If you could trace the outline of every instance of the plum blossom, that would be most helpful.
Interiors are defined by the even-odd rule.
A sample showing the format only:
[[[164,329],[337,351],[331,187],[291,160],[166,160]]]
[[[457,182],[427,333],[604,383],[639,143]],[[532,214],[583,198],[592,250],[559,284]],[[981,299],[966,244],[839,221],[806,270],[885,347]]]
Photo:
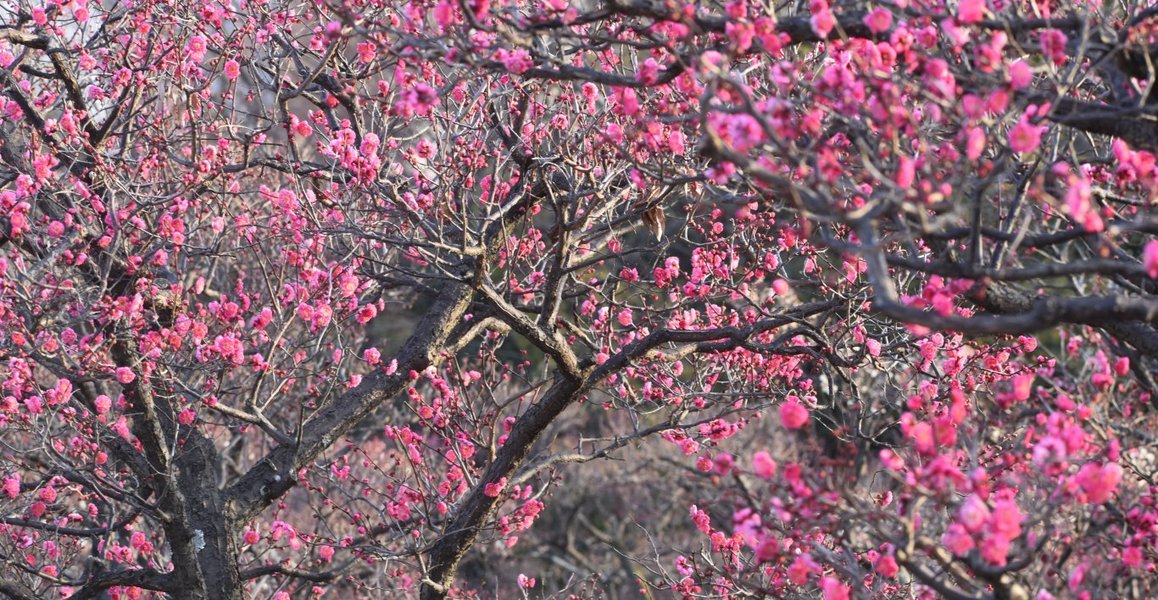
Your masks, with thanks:
[[[187,57],[193,62],[198,63],[204,60],[208,47],[206,37],[199,35],[195,35],[190,38],[185,48]]]
[[[1043,131],[1043,127],[1032,124],[1026,116],[1023,116],[1014,127],[1010,130],[1009,137],[1009,145],[1010,149],[1019,154],[1024,154],[1032,152],[1037,149],[1040,144]]]
[[[886,554],[879,557],[874,563],[874,569],[883,576],[887,578],[895,577],[899,571],[899,566],[893,555],[889,554]]]
[[[1086,496],[1086,502],[1093,504],[1099,504],[1107,502],[1114,494],[1122,478],[1123,472],[1122,468],[1116,463],[1111,462],[1103,465],[1088,463],[1081,468],[1074,478]]]
[[[1040,39],[1043,53],[1048,57],[1057,65],[1062,65],[1068,60],[1067,45],[1067,37],[1065,33],[1058,29],[1049,29],[1042,32]]]
[[[19,476],[15,474],[10,474],[5,477],[3,488],[5,495],[14,499],[19,495],[21,487],[21,480]]]
[[[820,566],[807,554],[802,554],[797,557],[790,566],[788,570],[788,576],[790,581],[797,585],[804,585],[808,580],[810,576],[820,572]]]
[[[1149,277],[1153,279],[1158,279],[1158,240],[1151,240],[1145,245],[1143,253],[1143,265]]]
[[[1013,89],[1018,90],[1024,89],[1029,86],[1033,78],[1033,72],[1031,67],[1027,61],[1023,60],[1017,60],[1010,64],[1009,69],[1009,77],[1010,85]]]
[[[809,416],[809,410],[794,396],[790,396],[788,400],[780,405],[779,411],[781,422],[787,429],[799,429],[808,422]]]
[[[958,521],[968,532],[975,533],[982,529],[991,516],[991,512],[989,508],[982,499],[975,494],[971,494],[963,501],[957,512]]]
[[[851,596],[851,591],[850,587],[834,577],[826,576],[821,579],[821,587],[823,591],[823,596],[824,600],[849,600]]]
[[[223,66],[223,74],[230,80],[236,80],[240,74],[240,67],[239,62],[233,59],[228,59]]]
[[[973,24],[981,22],[984,18],[985,6],[985,0],[962,0],[958,3],[957,20],[963,24]]]
[[[122,366],[115,369],[115,377],[118,382],[123,385],[127,385],[131,383],[136,379],[136,375],[131,368]]]
[[[888,9],[879,6],[866,15],[863,20],[864,23],[872,33],[883,33],[887,31],[892,27],[893,15]]]
[[[775,476],[777,465],[767,451],[758,451],[752,457],[752,464],[753,472],[758,476],[765,479],[770,479]]]
[[[814,33],[820,38],[825,39],[835,27],[836,23],[835,15],[826,0],[811,0],[809,6],[811,14],[810,20],[810,24]]]
[[[532,67],[534,63],[528,51],[521,49],[510,51],[504,49],[499,51],[496,57],[508,71],[514,74],[520,74],[524,73]]]
[[[485,495],[492,498],[497,497],[503,492],[507,485],[507,477],[503,477],[498,480],[499,481],[487,483],[485,487]]]

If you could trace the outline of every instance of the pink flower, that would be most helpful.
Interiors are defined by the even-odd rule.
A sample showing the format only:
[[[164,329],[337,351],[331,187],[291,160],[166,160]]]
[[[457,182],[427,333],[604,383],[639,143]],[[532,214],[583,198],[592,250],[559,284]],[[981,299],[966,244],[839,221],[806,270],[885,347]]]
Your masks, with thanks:
[[[236,60],[230,59],[224,65],[223,72],[226,77],[231,80],[235,80],[240,74],[240,65]]]
[[[617,314],[617,322],[621,325],[625,327],[629,327],[633,325],[633,315],[631,309],[627,309],[625,308]]]
[[[1091,504],[1099,504],[1108,501],[1113,495],[1122,477],[1122,468],[1115,463],[1110,463],[1100,466],[1093,463],[1087,463],[1079,471],[1074,478],[1086,495],[1086,501]]]
[[[793,396],[787,401],[781,404],[779,411],[781,422],[787,429],[798,429],[804,425],[809,420],[809,412],[807,408],[801,404],[797,398]]]
[[[821,581],[821,587],[823,591],[823,596],[824,600],[850,600],[850,588],[839,580],[830,576],[824,576]]]
[[[4,480],[4,484],[3,489],[5,494],[10,498],[15,498],[19,495],[21,488],[21,481],[19,476],[15,474],[9,474]]]
[[[1130,547],[1123,550],[1121,559],[1123,564],[1128,567],[1133,568],[1140,566],[1142,562],[1143,556],[1141,548],[1137,547]]]
[[[698,529],[705,534],[710,534],[711,530],[709,514],[699,509],[697,505],[692,505],[689,512],[692,519]]]
[[[309,122],[304,120],[294,122],[292,129],[296,135],[304,137],[309,136],[313,131]]]
[[[892,13],[884,7],[878,7],[865,16],[863,22],[870,31],[877,34],[886,32],[891,28],[893,19]]]
[[[200,35],[196,35],[189,39],[185,49],[188,58],[194,62],[199,62],[203,60],[205,56],[208,47],[206,38]]]
[[[108,413],[112,405],[110,398],[106,395],[99,395],[94,400],[94,407],[97,413],[102,415]]]
[[[811,575],[820,571],[819,565],[807,554],[802,554],[796,558],[788,570],[788,576],[790,581],[796,585],[804,585],[808,580]]]
[[[942,544],[952,553],[956,556],[964,556],[975,547],[975,543],[973,539],[961,524],[957,523],[953,523],[942,537]]]
[[[1146,245],[1143,252],[1143,263],[1149,277],[1153,279],[1158,277],[1158,240],[1151,240]]]
[[[775,476],[777,465],[773,458],[765,451],[758,451],[752,457],[752,464],[753,472],[758,476],[765,479],[770,479]]]
[[[260,538],[259,534],[253,529],[247,529],[243,535],[243,540],[245,544],[250,545],[256,544]]]
[[[1000,535],[990,535],[988,534],[984,536],[980,545],[980,551],[981,557],[989,563],[996,566],[1003,566],[1007,563],[1007,559],[1011,546],[1011,539]]]
[[[887,578],[895,577],[899,571],[899,565],[893,556],[889,555],[882,555],[874,564],[875,570],[883,576]]]
[[[332,558],[334,554],[334,548],[328,545],[324,545],[319,548],[319,555],[324,561],[329,562]]]
[[[733,469],[735,462],[735,457],[728,453],[719,453],[713,460],[713,469],[715,473],[722,475],[726,475]]]
[[[898,165],[896,174],[894,178],[898,187],[902,189],[907,189],[912,187],[915,176],[915,171],[916,163],[912,158],[905,156],[901,156],[898,160]]]
[[[486,496],[494,498],[499,496],[507,484],[507,478],[503,477],[499,481],[486,484],[484,492]]]
[[[1063,31],[1056,29],[1050,29],[1042,32],[1040,40],[1043,53],[1052,60],[1055,64],[1060,65],[1064,64],[1068,59],[1068,54],[1066,48],[1068,39]]]
[[[367,363],[371,365],[375,365],[379,363],[381,355],[379,350],[375,348],[367,348],[363,353],[363,358]]]
[[[826,39],[831,32],[835,27],[836,22],[835,15],[825,0],[812,0],[810,3],[810,11],[811,13],[810,24],[815,34],[822,39]]]
[[[367,323],[377,315],[377,307],[371,303],[363,306],[358,310],[357,317],[357,321],[361,324]]]
[[[982,499],[975,494],[971,494],[965,500],[958,509],[957,517],[959,521],[967,531],[974,533],[978,532],[985,524],[991,515],[991,511]]]
[[[1029,86],[1033,78],[1032,67],[1024,60],[1017,60],[1010,64],[1009,69],[1009,74],[1010,86],[1016,90],[1020,90]]]
[[[738,53],[745,53],[750,49],[755,35],[755,30],[752,24],[745,22],[736,21],[732,22],[728,22],[725,27],[725,33],[729,38]]]
[[[1025,116],[1010,130],[1009,137],[1009,145],[1010,149],[1019,154],[1029,153],[1035,150],[1040,145],[1043,128],[1030,123]]]
[[[498,57],[508,71],[514,74],[521,74],[533,67],[534,63],[529,53],[523,49],[519,49],[512,52],[501,52]]]
[[[1087,572],[1089,567],[1088,563],[1083,562],[1073,569],[1067,579],[1067,586],[1072,592],[1076,592],[1079,590]]]
[[[966,135],[966,157],[970,160],[976,161],[983,153],[986,143],[986,136],[984,131],[980,127],[975,127],[969,129]]]
[[[331,321],[333,310],[327,303],[322,303],[314,309],[312,318],[310,322],[311,330],[315,331],[326,327]]]
[[[476,19],[481,21],[485,21],[491,6],[491,0],[469,0],[466,5],[470,8]]]
[[[30,397],[24,398],[24,408],[27,408],[32,415],[42,415],[44,411],[44,399],[40,396],[32,396]]]
[[[433,13],[436,21],[441,28],[444,29],[451,25],[456,21],[456,17],[454,13],[454,4],[448,1],[444,0],[434,8]]]
[[[192,424],[196,418],[196,414],[193,410],[189,408],[185,408],[180,412],[178,416],[178,420],[181,425],[188,426]]]
[[[127,385],[135,380],[136,376],[130,367],[117,367],[115,370],[115,377],[118,382],[123,385]]]
[[[1046,436],[1039,440],[1034,448],[1033,455],[1033,462],[1037,467],[1042,469],[1047,468],[1055,464],[1059,464],[1064,462],[1067,455],[1067,451],[1064,443],[1058,438],[1054,436]]]
[[[1030,373],[1016,376],[1012,381],[1012,396],[1015,401],[1023,401],[1028,400],[1031,395],[1035,378],[1034,374]]]
[[[914,440],[914,446],[919,453],[926,456],[934,454],[937,448],[932,425],[926,422],[919,422],[912,425],[908,435]]]
[[[1024,520],[1024,516],[1012,499],[996,501],[987,526],[989,532],[1011,540],[1021,535],[1021,524]]]
[[[376,134],[372,133],[368,133],[363,136],[363,140],[359,148],[359,152],[365,156],[372,156],[376,154],[381,145],[380,140]],[[352,277],[345,280],[343,292],[343,297],[348,297],[357,291],[357,279]]]
[[[985,4],[984,0],[960,0],[958,7],[957,19],[960,23],[967,24],[979,23],[984,19]]]
[[[605,128],[603,134],[609,140],[614,143],[621,143],[624,139],[624,134],[622,129],[617,123],[609,123]]]
[[[536,579],[527,577],[525,574],[519,574],[517,577],[517,582],[518,586],[522,589],[530,589],[536,586]]]

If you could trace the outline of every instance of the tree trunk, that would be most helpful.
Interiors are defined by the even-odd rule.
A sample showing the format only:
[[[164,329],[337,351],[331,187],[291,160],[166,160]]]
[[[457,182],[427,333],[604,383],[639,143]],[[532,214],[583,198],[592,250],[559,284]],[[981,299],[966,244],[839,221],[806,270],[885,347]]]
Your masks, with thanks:
[[[196,558],[196,566],[188,565],[189,575],[201,577],[196,590],[189,598],[204,598],[208,600],[241,600],[243,596],[238,563],[236,541],[233,524],[225,510],[226,505],[218,488],[216,474],[220,473],[216,449],[211,441],[194,430],[185,441],[183,452],[177,458],[177,481],[185,501],[184,519],[181,525],[191,539],[184,541],[191,544]],[[186,592],[182,589],[178,592],[179,597]],[[175,564],[177,570],[183,566]]]
[[[500,498],[491,497],[485,494],[486,484],[496,482],[505,477],[509,478],[522,463],[532,446],[548,425],[552,422],[585,391],[584,380],[561,377],[539,403],[529,409],[515,424],[506,442],[498,451],[495,458],[448,525],[443,536],[434,546],[429,555],[427,576],[421,588],[421,600],[439,600],[446,598],[453,584],[459,563],[475,542],[481,527],[497,510]]]

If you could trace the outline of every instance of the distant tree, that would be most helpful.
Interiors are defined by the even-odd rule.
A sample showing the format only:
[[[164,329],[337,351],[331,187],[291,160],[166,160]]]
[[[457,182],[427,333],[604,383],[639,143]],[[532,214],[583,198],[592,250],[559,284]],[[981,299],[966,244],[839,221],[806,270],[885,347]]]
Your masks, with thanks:
[[[1158,289],[1156,8],[1144,3],[995,0],[871,3],[615,0],[345,1],[9,0],[0,5],[0,577],[0,596],[30,598],[365,598],[632,594],[693,597],[955,598],[1154,597],[1158,592],[1158,422]]]

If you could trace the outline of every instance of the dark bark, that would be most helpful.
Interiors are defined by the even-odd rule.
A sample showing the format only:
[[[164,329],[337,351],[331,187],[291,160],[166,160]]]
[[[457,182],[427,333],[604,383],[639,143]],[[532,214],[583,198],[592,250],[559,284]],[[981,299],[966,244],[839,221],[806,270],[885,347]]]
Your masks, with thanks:
[[[216,450],[211,442],[192,429],[178,428],[171,402],[156,395],[150,378],[139,377],[125,387],[126,396],[138,414],[133,420],[133,431],[141,442],[152,471],[151,477],[157,503],[161,510],[161,522],[173,559],[170,594],[180,600],[240,600],[242,595],[237,558],[222,499],[218,490],[216,473],[220,472]],[[118,341],[114,346],[113,358],[121,365],[135,365],[137,357],[126,341]]]
[[[446,285],[399,353],[397,371],[390,376],[378,371],[368,375],[358,387],[337,398],[307,420],[298,434],[296,443],[277,447],[226,491],[225,495],[229,517],[240,522],[246,522],[295,485],[297,470],[307,465],[387,400],[399,393],[411,382],[409,372],[419,372],[439,362],[450,335],[470,305],[474,289],[464,284],[452,283]]]
[[[580,379],[559,376],[554,385],[542,399],[528,410],[515,424],[506,442],[499,450],[483,476],[460,507],[428,555],[427,578],[422,584],[421,596],[423,600],[444,599],[450,590],[460,561],[477,539],[481,527],[495,512],[500,498],[487,496],[485,492],[487,484],[497,482],[505,477],[509,478],[525,459],[530,449],[542,433],[560,414],[586,391],[586,384]]]
[[[460,506],[427,556],[427,576],[422,586],[421,597],[425,600],[444,599],[452,587],[459,563],[477,539],[483,526],[494,514],[500,499],[485,495],[486,485],[506,478],[510,479],[522,465],[541,434],[559,415],[601,381],[625,368],[654,349],[667,344],[675,343],[691,345],[696,352],[710,353],[725,352],[744,346],[757,351],[775,352],[788,349],[779,347],[753,347],[749,341],[755,334],[798,322],[802,318],[830,310],[840,305],[837,300],[800,306],[778,317],[763,320],[742,328],[731,327],[696,331],[678,331],[660,329],[630,344],[601,366],[586,365],[559,369],[553,386],[540,401],[529,409],[515,423],[510,434],[479,482]]]
[[[1078,307],[1088,307],[1073,316],[1068,322],[1087,324],[1101,328],[1116,339],[1131,346],[1140,353],[1152,359],[1158,359],[1158,332],[1153,318],[1137,318],[1142,315],[1123,314],[1115,310],[1115,306],[1130,299],[1148,305],[1158,305],[1158,301],[1148,298],[1114,297],[1062,298],[1056,301]],[[1035,305],[1042,301],[1010,285],[990,285],[984,295],[976,296],[975,300],[981,308],[999,314],[1024,313],[1034,310]]]
[[[210,600],[240,600],[243,596],[238,562],[235,532],[237,528],[227,518],[225,503],[218,486],[217,474],[221,472],[219,454],[212,441],[204,437],[196,430],[190,430],[188,436],[181,441],[182,449],[176,458],[177,482],[182,494],[186,498],[184,526],[192,533],[200,573]]]

